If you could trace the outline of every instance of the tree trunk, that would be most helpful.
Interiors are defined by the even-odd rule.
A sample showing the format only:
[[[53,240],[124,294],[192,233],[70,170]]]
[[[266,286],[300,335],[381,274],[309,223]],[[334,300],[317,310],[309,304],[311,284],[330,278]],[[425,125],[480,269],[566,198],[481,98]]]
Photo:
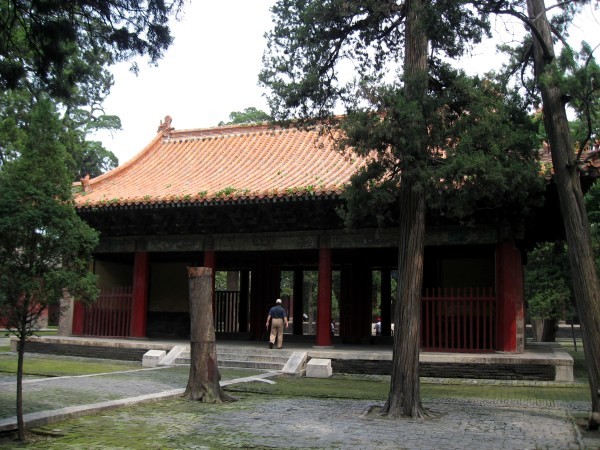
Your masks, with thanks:
[[[18,356],[16,396],[16,405],[18,433],[18,437],[19,441],[25,441],[26,437],[26,428],[23,415],[23,387],[22,383],[23,377],[24,357],[26,334],[20,332],[18,344]]]
[[[398,271],[398,299],[395,311],[394,347],[391,383],[388,399],[382,411],[393,417],[401,416],[419,418],[427,415],[422,406],[420,397],[419,358],[420,313],[422,286],[425,231],[425,200],[422,188],[417,180],[420,174],[419,163],[425,158],[427,130],[421,117],[415,117],[414,122],[406,125],[412,129],[413,138],[410,143],[409,153],[413,158],[415,166],[402,168],[402,177],[400,189],[400,224]],[[406,97],[419,105],[423,105],[427,92],[427,56],[428,40],[421,23],[424,4],[423,0],[409,0],[407,4],[405,43],[405,61],[404,68]]]
[[[557,319],[531,319],[531,321],[533,336],[535,342],[555,342],[556,337],[557,325]]]
[[[410,184],[402,182],[400,203],[401,217],[399,245],[398,280],[398,298],[395,315],[394,349],[390,392],[383,412],[393,417],[403,416],[420,418],[427,415],[421,403],[420,395],[419,358],[420,313],[424,251],[425,215],[425,202],[422,192],[416,191]]]
[[[538,31],[539,35],[532,33],[535,76],[542,95],[545,128],[548,135],[554,171],[554,177],[557,187],[567,240],[569,260],[576,303],[581,323],[581,330],[591,392],[592,412],[588,425],[590,429],[597,429],[600,424],[600,354],[597,350],[600,346],[600,290],[593,255],[590,229],[581,188],[565,107],[560,88],[551,71],[555,58],[550,27],[545,11],[545,0],[527,0],[529,18]]]
[[[191,356],[189,380],[183,396],[188,399],[201,401],[207,403],[217,403],[236,400],[223,391],[219,383],[221,377],[218,368],[212,305],[212,269],[204,267],[188,268],[189,284],[190,310],[191,329],[190,346]]]

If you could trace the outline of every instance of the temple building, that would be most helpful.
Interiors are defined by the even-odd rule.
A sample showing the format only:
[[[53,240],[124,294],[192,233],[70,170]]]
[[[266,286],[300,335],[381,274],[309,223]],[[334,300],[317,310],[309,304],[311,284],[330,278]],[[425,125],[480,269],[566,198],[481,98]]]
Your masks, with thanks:
[[[262,339],[267,311],[279,297],[290,314],[290,339],[307,340],[315,345],[391,343],[398,250],[398,228],[392,223],[382,228],[371,222],[348,230],[337,211],[343,204],[343,188],[364,161],[350,153],[342,154],[331,136],[307,130],[274,128],[268,125],[227,126],[194,130],[175,130],[167,116],[154,139],[130,161],[96,178],[81,181],[75,200],[79,215],[100,233],[100,243],[93,256],[93,270],[98,276],[103,295],[89,307],[75,301],[71,331],[73,335],[187,339],[189,332],[188,280],[186,266],[212,267],[215,280],[221,275],[227,286],[215,281],[213,305],[217,339]],[[514,228],[492,223],[468,227],[431,221],[427,226],[421,322],[421,346],[423,350],[457,352],[523,352],[524,345],[523,256]],[[380,319],[382,324],[375,334],[373,325]]]

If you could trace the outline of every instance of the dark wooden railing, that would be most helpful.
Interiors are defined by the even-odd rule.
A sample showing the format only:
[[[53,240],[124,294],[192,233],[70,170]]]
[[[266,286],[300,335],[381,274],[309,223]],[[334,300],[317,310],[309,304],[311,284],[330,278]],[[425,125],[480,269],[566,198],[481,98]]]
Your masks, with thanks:
[[[496,347],[496,298],[493,288],[437,288],[435,289],[426,289],[422,298],[421,315],[421,349],[428,351],[478,352],[494,351]]]
[[[215,291],[215,310],[214,314],[215,332],[220,332],[233,333],[238,332],[239,314],[239,291]]]
[[[83,334],[87,336],[120,337],[130,337],[132,303],[133,293],[131,285],[130,286],[118,287],[102,289],[101,294],[95,302],[85,307],[84,318],[84,329]]]

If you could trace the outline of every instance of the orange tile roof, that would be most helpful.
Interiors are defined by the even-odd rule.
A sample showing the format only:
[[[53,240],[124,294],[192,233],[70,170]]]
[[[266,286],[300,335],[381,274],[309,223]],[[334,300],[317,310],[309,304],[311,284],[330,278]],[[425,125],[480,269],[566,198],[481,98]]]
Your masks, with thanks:
[[[342,193],[351,176],[364,162],[355,156],[338,152],[333,137],[320,135],[315,131],[273,128],[266,125],[232,126],[205,129],[176,131],[168,126],[160,125],[158,134],[146,148],[126,163],[98,177],[77,184],[84,189],[74,197],[77,208],[117,205],[259,201],[287,197],[322,196],[336,196]]]
[[[595,142],[593,146],[584,149],[578,161],[579,168],[583,175],[587,175],[596,178],[600,172],[600,142]],[[549,145],[545,142],[543,146],[538,153],[543,172],[549,177],[554,173],[553,167],[552,156]],[[579,149],[574,149],[574,157],[578,150]]]

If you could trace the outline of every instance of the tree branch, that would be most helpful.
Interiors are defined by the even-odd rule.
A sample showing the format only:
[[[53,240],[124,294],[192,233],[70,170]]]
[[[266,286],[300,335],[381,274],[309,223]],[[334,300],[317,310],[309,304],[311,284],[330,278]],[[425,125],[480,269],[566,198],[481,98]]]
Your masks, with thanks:
[[[532,33],[538,41],[542,49],[545,61],[549,62],[553,61],[554,57],[553,52],[547,47],[541,34],[531,19],[524,14],[518,11],[511,9],[490,8],[488,9],[484,8],[484,11],[497,14],[504,15],[509,15],[514,17],[520,20],[527,25],[530,29]]]

